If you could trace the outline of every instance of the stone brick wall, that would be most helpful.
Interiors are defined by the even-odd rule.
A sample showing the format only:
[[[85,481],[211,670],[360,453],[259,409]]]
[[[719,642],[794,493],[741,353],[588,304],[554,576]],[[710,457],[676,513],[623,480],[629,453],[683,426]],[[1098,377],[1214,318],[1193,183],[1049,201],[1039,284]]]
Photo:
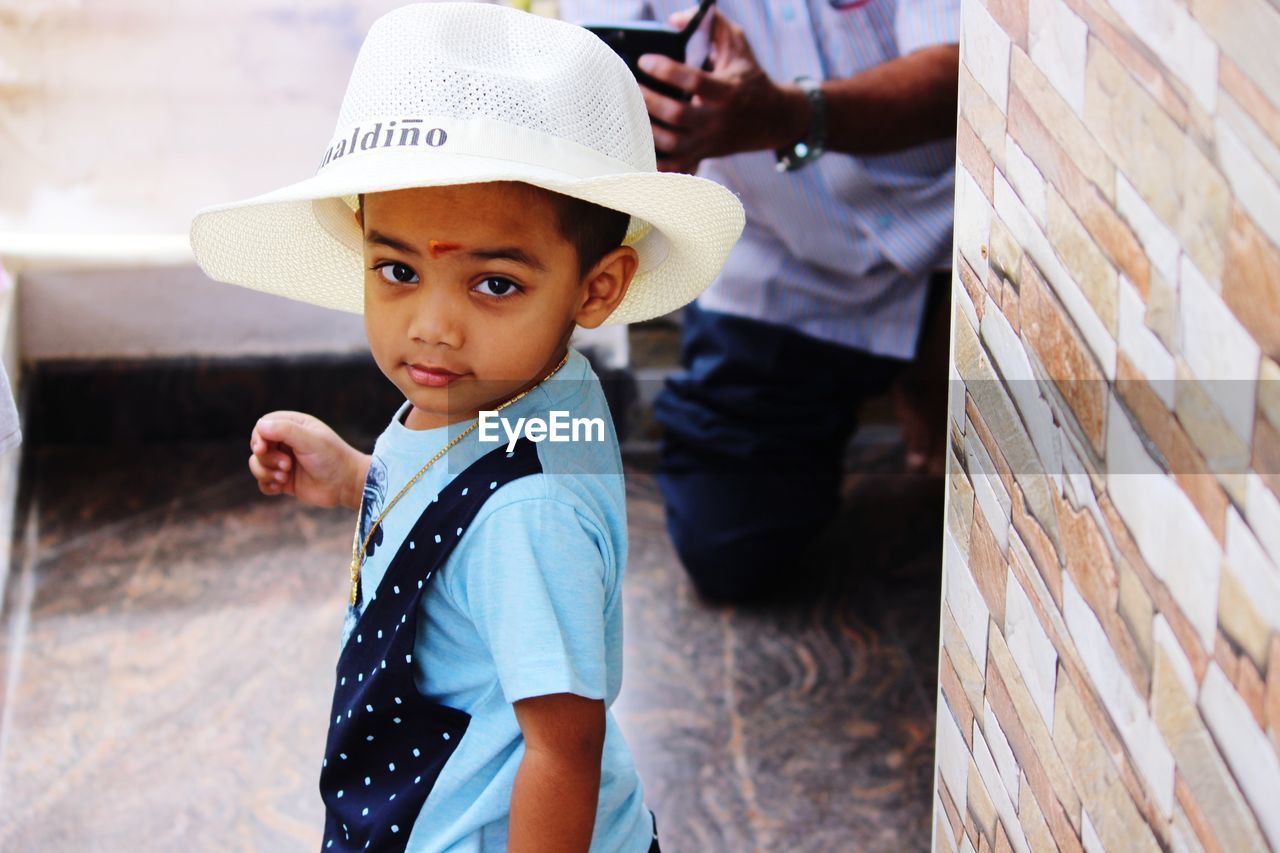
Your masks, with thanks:
[[[1280,329],[1280,9],[1270,0],[963,0],[949,464],[937,749],[935,850],[1280,850]]]

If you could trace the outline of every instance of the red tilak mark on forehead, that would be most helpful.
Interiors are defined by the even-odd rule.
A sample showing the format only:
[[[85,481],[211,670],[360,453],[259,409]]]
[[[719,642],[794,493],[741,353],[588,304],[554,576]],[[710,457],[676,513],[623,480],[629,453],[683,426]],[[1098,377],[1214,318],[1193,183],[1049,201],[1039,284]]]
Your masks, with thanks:
[[[462,248],[461,244],[430,240],[428,244],[429,253],[433,259],[438,258],[444,253],[458,250]]]

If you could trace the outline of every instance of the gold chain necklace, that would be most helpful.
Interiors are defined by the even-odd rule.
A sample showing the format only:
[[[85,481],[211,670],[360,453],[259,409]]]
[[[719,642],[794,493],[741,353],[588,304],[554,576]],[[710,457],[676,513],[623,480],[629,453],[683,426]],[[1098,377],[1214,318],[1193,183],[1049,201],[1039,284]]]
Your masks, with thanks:
[[[354,607],[357,600],[361,567],[368,544],[379,525],[398,501],[426,472],[429,468],[478,426],[479,422],[478,418],[440,450],[419,470],[387,505],[373,522],[362,543],[360,543],[359,531],[360,521],[363,515],[363,494],[360,510],[357,514],[357,525],[353,543],[353,553],[350,569],[351,584],[350,603]],[[496,407],[495,411],[503,409],[518,401],[555,374],[567,363],[568,351],[560,362],[544,379],[507,401]]]

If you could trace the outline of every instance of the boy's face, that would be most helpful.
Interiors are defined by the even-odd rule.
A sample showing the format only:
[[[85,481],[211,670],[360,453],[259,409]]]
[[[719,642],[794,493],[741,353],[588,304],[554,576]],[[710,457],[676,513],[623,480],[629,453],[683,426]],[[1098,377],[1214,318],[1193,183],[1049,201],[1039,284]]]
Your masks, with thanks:
[[[613,250],[581,279],[576,249],[560,234],[554,201],[536,188],[512,182],[478,184],[369,193],[356,217],[364,232],[364,319],[371,350],[377,365],[413,404],[406,425],[419,430],[475,418],[478,410],[494,408],[544,378],[560,362],[575,324],[597,327],[623,298],[636,266],[636,253],[627,246]]]

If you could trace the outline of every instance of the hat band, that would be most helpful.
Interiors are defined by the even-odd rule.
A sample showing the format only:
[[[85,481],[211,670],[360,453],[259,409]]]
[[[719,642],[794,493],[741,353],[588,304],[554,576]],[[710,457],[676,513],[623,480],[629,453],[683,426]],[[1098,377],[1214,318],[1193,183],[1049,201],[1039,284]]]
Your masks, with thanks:
[[[574,177],[582,178],[637,171],[637,167],[564,137],[492,119],[437,116],[401,116],[368,119],[335,134],[322,159],[316,174],[352,157],[365,157],[382,152],[412,150],[421,152],[427,156],[460,154],[497,159],[560,171]]]

